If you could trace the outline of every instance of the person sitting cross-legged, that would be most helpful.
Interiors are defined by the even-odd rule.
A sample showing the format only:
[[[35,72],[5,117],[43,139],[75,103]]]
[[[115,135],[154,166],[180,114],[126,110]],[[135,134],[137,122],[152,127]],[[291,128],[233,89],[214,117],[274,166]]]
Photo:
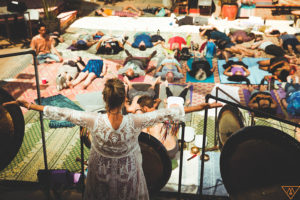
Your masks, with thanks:
[[[32,39],[30,46],[36,53],[37,57],[36,56],[38,64],[40,64],[44,63],[48,61],[48,59],[53,60],[57,62],[62,62],[63,60],[62,56],[60,54],[55,47],[55,42],[53,38],[48,34],[47,33],[45,25],[40,25],[38,32],[39,32],[39,35],[34,36]],[[53,51],[54,53],[50,52]]]

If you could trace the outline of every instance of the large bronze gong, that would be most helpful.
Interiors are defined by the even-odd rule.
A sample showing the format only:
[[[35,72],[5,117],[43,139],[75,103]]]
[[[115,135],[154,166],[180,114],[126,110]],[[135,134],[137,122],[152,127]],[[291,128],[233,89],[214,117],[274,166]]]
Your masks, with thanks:
[[[23,140],[25,124],[22,112],[19,106],[15,105],[8,105],[4,107],[2,105],[3,103],[15,100],[8,92],[1,88],[0,89],[0,171],[4,169],[5,167],[9,165],[18,152]]]

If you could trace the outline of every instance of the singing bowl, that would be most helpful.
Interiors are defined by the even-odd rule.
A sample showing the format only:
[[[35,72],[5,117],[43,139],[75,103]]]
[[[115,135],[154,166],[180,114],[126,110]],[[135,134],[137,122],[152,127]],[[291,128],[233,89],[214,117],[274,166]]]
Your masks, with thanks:
[[[21,110],[18,105],[8,105],[4,107],[2,105],[3,103],[15,100],[8,92],[1,88],[0,89],[0,171],[9,165],[18,152],[21,146],[23,140],[25,127],[24,118]]]

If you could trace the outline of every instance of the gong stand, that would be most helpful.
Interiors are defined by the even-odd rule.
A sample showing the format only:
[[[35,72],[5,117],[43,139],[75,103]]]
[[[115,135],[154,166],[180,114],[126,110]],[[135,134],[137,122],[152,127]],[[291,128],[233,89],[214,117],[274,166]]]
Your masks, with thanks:
[[[11,57],[23,55],[30,54],[33,56],[35,75],[36,84],[37,90],[38,104],[41,105],[41,99],[40,90],[39,77],[37,64],[36,53],[34,50],[30,50],[28,51],[24,51],[15,53],[5,54],[0,55],[0,58]],[[44,161],[45,170],[47,171],[48,170],[47,159],[46,147],[44,130],[43,117],[43,113],[41,110],[39,113],[40,118],[40,122],[42,138],[43,151]]]
[[[249,107],[234,103],[230,101],[220,98],[217,97],[210,94],[207,94],[205,98],[205,102],[208,103],[208,100],[211,99],[222,102],[241,109],[246,110],[250,112],[256,112],[260,114],[262,114],[268,118],[269,118],[288,124],[296,127],[300,127],[300,124],[295,123],[288,120],[282,119],[278,117],[265,112],[259,111],[261,110],[256,110],[249,108]],[[208,108],[205,108],[204,122],[203,133],[202,151],[202,155],[206,155],[205,154],[205,145],[207,133],[207,129],[208,113]],[[205,163],[203,159],[204,159],[204,156],[199,158],[201,159],[200,183],[199,192],[200,196],[203,196],[203,191],[204,171],[204,165]]]

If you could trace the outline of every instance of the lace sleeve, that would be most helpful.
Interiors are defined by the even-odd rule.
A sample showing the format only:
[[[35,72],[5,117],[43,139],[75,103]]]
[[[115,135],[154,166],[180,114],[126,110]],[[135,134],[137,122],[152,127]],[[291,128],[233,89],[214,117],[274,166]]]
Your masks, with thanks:
[[[63,108],[51,106],[45,106],[44,109],[44,117],[53,120],[64,120],[69,121],[77,125],[85,127],[92,131],[93,131],[95,127],[95,123],[98,116],[98,114],[96,113],[81,111],[79,111],[67,108]]]
[[[160,109],[155,111],[142,114],[134,114],[132,115],[134,123],[134,126],[138,129],[142,129],[153,125],[157,123],[162,122],[167,120],[182,121],[184,120],[184,116],[185,114],[183,110],[179,108],[175,107],[174,108]]]

